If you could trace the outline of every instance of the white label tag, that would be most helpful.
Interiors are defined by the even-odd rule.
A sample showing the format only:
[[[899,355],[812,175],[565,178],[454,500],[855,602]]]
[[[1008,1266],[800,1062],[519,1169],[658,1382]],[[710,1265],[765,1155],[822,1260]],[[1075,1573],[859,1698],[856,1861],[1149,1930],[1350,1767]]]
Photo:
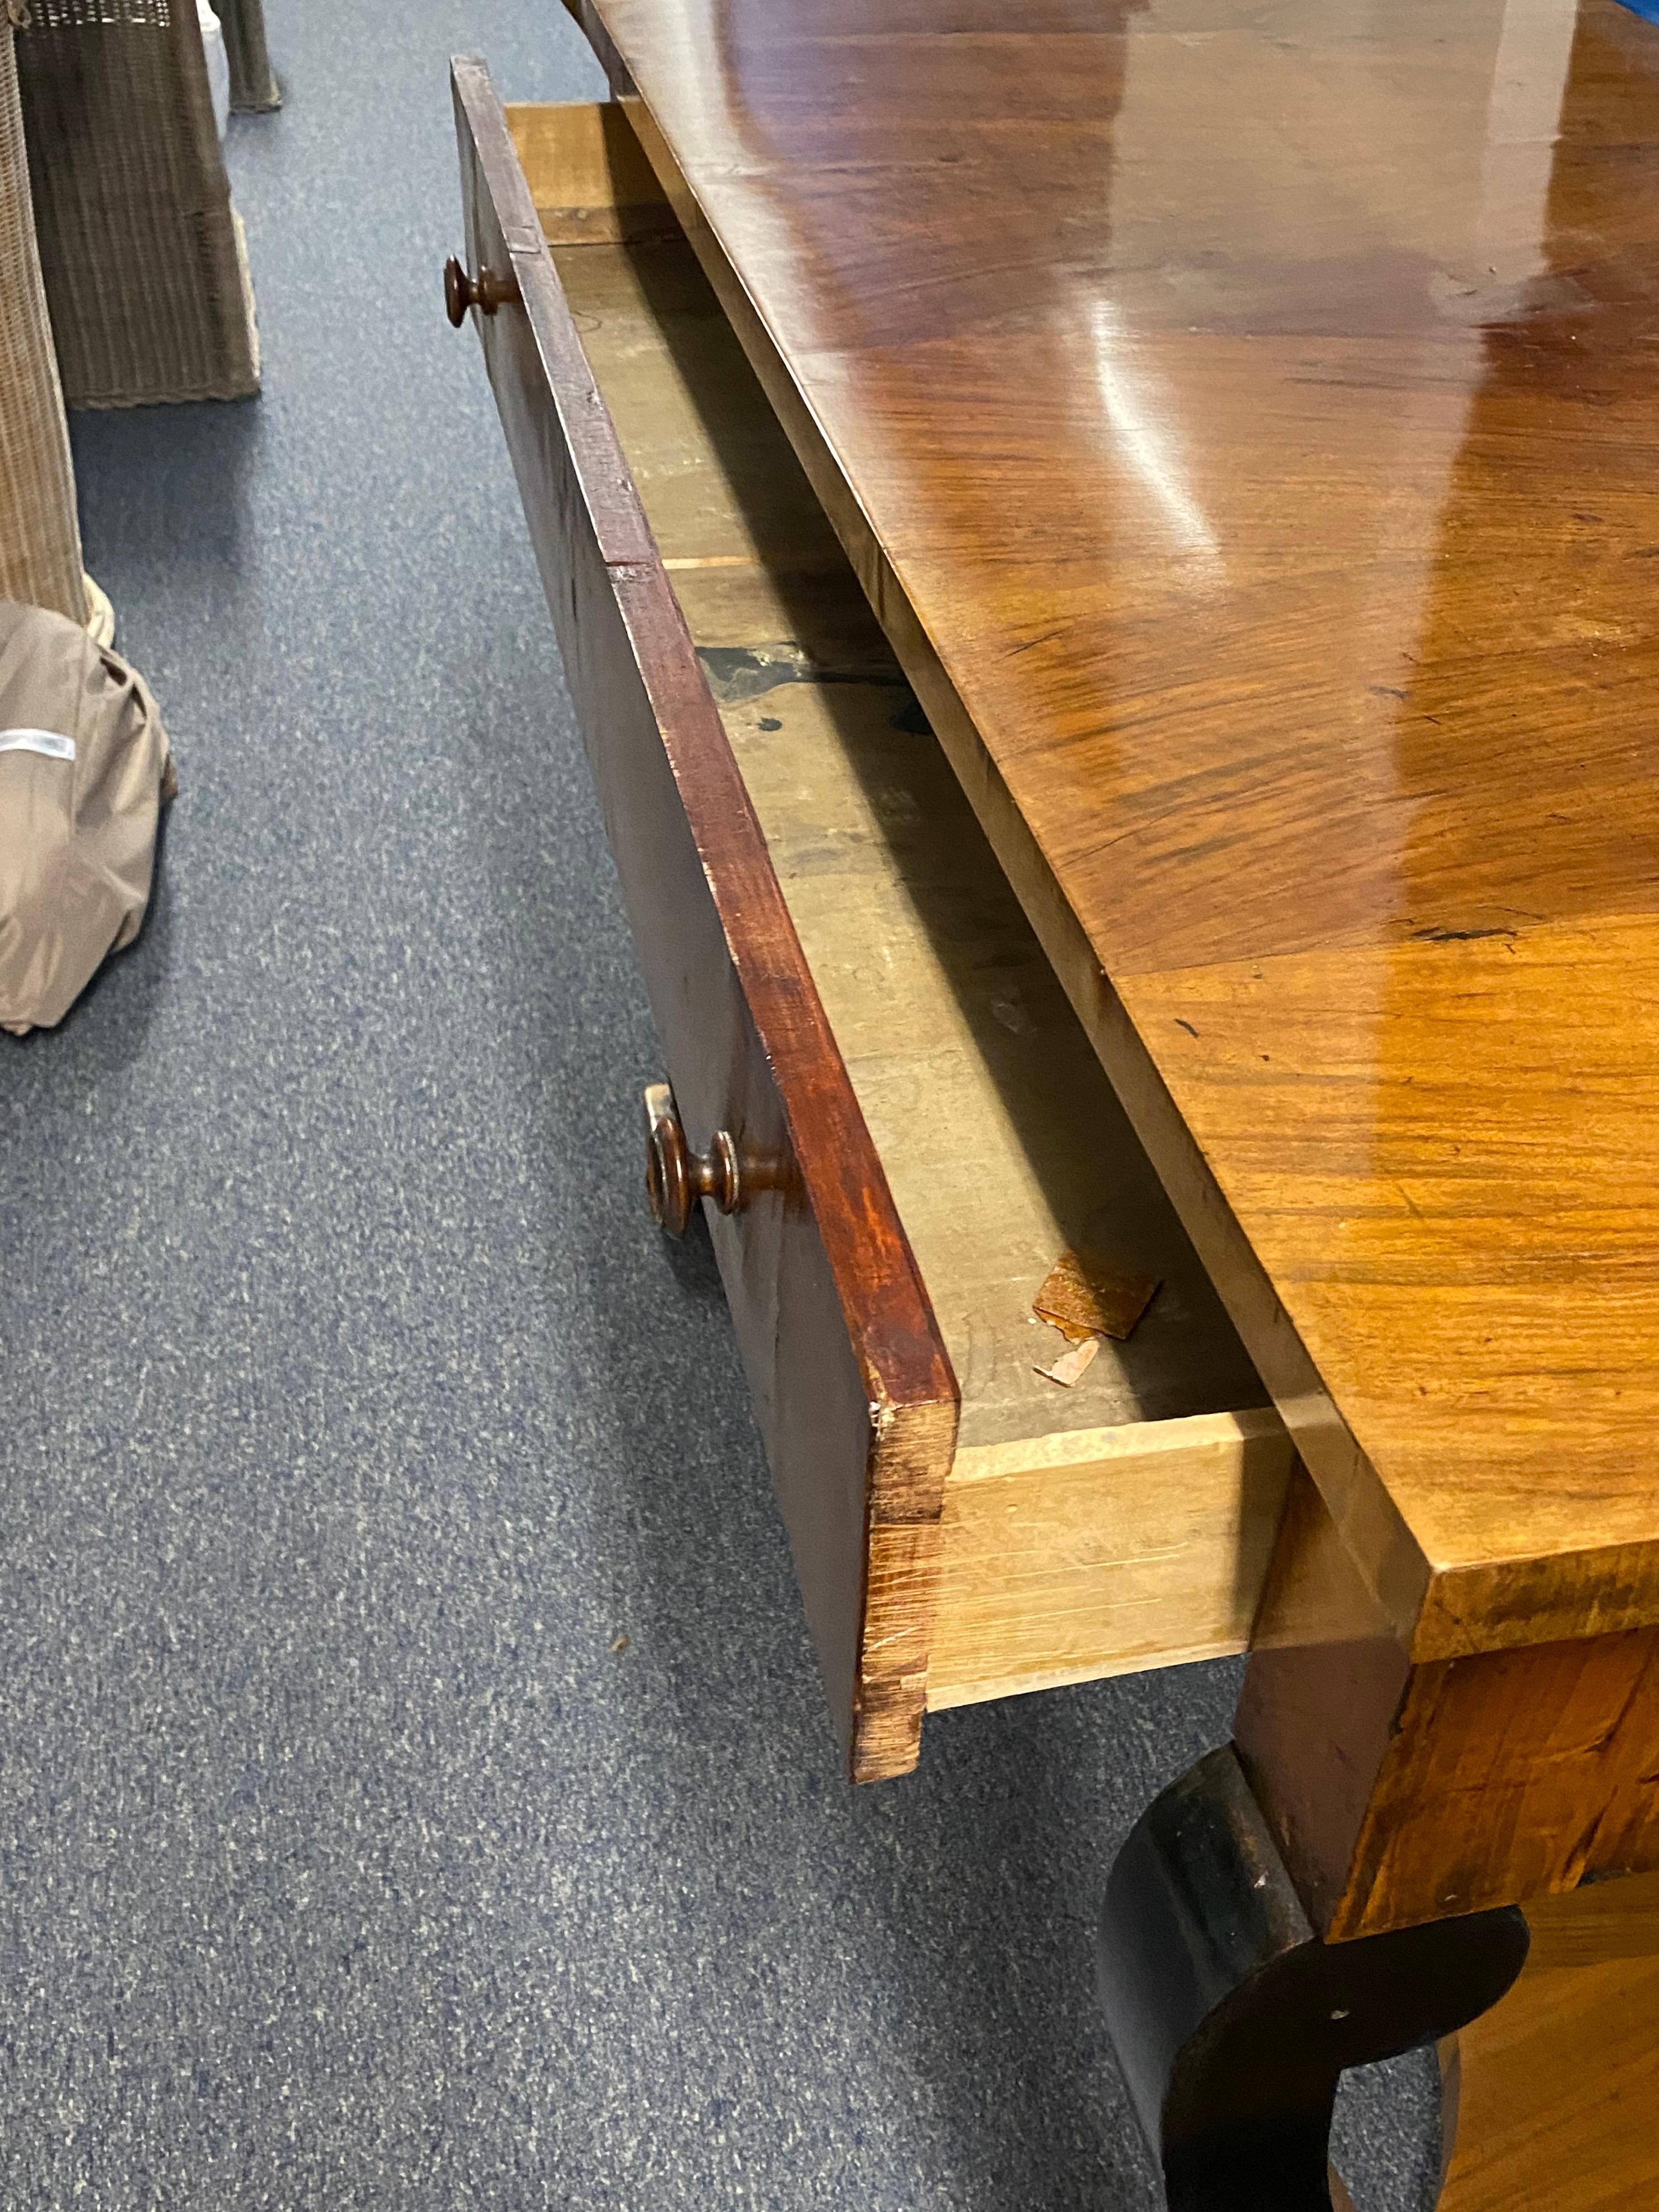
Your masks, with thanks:
[[[27,750],[57,759],[73,762],[76,757],[75,740],[68,736],[41,728],[18,727],[0,731],[0,753],[15,750]]]

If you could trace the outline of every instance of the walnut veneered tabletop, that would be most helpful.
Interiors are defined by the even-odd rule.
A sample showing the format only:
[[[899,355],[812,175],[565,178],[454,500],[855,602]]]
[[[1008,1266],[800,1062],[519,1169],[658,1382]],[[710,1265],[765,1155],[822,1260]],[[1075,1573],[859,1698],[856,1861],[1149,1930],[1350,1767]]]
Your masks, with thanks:
[[[1130,1024],[1112,1048],[1160,1163],[1206,1195],[1210,1256],[1314,1471],[1394,1617],[1434,1656],[1659,1619],[1659,1003],[1653,983],[1659,889],[1655,353],[1659,295],[1659,32],[1608,0],[1527,9],[1164,0],[1150,6],[962,0],[603,0],[602,18],[708,226],[740,278]]]

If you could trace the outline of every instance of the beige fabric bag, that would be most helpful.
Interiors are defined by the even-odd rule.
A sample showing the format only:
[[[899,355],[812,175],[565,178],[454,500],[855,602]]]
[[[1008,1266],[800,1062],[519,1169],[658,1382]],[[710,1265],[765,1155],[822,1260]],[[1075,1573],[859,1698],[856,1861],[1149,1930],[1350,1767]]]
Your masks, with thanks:
[[[160,804],[176,789],[167,737],[147,685],[125,662],[67,617],[46,610],[0,602],[0,1028],[19,1034],[58,1023],[109,952],[130,944],[138,933],[149,902]]]

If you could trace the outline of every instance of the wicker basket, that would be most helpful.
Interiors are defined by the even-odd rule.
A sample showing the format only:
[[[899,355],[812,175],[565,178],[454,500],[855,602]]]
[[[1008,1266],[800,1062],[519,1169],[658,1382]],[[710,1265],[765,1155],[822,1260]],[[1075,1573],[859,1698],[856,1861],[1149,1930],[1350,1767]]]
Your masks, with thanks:
[[[215,122],[197,9],[192,0],[28,0],[16,46],[21,107],[44,281],[64,399],[71,407],[248,397],[260,381],[251,298]]]

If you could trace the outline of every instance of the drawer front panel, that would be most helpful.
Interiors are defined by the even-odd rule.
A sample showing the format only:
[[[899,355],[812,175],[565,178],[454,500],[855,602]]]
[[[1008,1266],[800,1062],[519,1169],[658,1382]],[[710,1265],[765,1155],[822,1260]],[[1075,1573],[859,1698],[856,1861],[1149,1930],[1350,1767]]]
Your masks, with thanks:
[[[472,308],[582,728],[671,1079],[690,1144],[701,1152],[720,1128],[771,1172],[740,1212],[709,1219],[831,1704],[857,1778],[896,1773],[915,1763],[923,1711],[942,1499],[956,1431],[956,1382],[694,649],[563,298],[499,103],[481,63],[457,61],[453,76],[469,268],[495,279],[493,312]]]

